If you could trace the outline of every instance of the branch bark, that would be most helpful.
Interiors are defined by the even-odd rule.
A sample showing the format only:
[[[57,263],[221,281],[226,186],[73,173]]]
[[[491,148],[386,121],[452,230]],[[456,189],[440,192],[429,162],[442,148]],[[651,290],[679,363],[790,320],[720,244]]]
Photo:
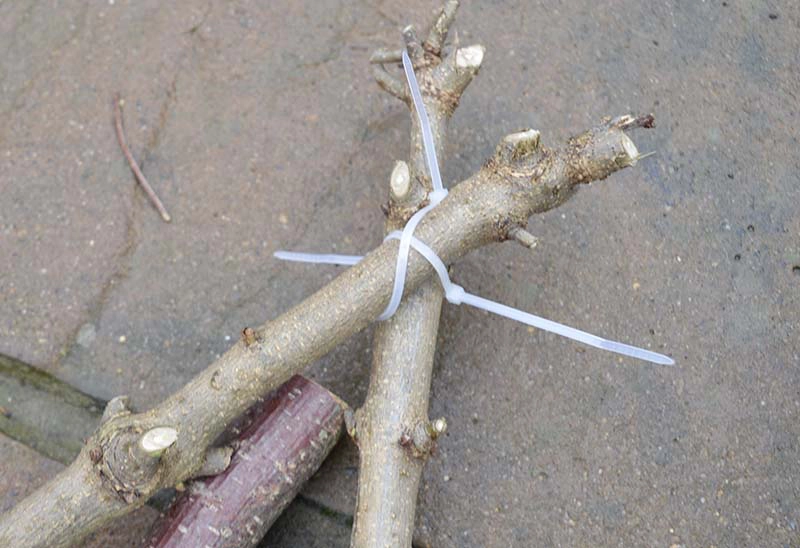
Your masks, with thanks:
[[[0,354],[0,427],[0,432],[62,464],[69,465],[80,452],[84,442],[100,423],[128,410],[128,397],[122,396],[107,402],[84,393],[44,371],[12,357]],[[315,414],[326,405],[336,405],[336,421],[341,422],[344,404],[334,395],[312,381],[297,375],[271,395],[268,401],[258,403],[231,424],[221,438],[217,440],[217,450],[211,450],[202,469],[197,474],[201,476],[216,475],[225,469],[230,458],[230,447],[235,445],[241,448],[241,433],[252,429],[255,421],[265,419],[277,409],[286,409],[293,401],[297,409],[288,408],[297,421],[305,421],[301,427],[293,426],[293,433],[301,434],[319,430],[323,425]],[[316,469],[325,457],[321,451],[326,447],[318,443],[310,448],[302,443],[292,447],[282,446],[284,461],[301,459],[306,465]],[[160,512],[167,512],[176,497],[175,489],[163,489],[148,500],[147,504]],[[302,488],[304,483],[303,466],[291,468],[288,473],[297,487]],[[275,512],[279,505],[283,506],[289,496],[287,490],[282,490],[279,497],[272,501],[268,512]],[[306,502],[318,505],[325,513],[334,511],[316,501],[306,498]],[[220,457],[226,466],[219,467]],[[303,391],[299,396],[294,389]]]
[[[364,404],[356,413],[354,437],[360,450],[359,486],[351,545],[355,548],[379,546],[411,546],[418,489],[424,464],[432,449],[437,430],[431,425],[428,416],[429,394],[443,293],[438,280],[427,280],[413,293],[405,297],[394,316],[377,327],[373,343],[373,364],[368,394]],[[481,52],[479,56],[464,56],[458,48],[444,55],[442,48],[458,7],[457,0],[449,0],[443,8],[422,48],[408,47],[423,93],[423,100],[430,119],[438,159],[442,158],[449,119],[463,92],[477,72],[483,59],[483,46],[472,46],[468,51]],[[386,233],[403,228],[409,215],[424,206],[432,189],[426,165],[420,125],[404,88],[402,97],[410,107],[412,121],[410,166],[399,161],[392,173]],[[371,57],[375,61],[397,62],[397,54],[378,51]],[[381,72],[380,83],[385,90],[388,72]],[[401,89],[399,82],[390,84],[391,89]]]
[[[323,288],[281,316],[254,330],[251,340],[240,341],[184,387],[155,408],[141,414],[115,414],[92,435],[73,464],[0,518],[0,546],[66,546],[77,542],[87,534],[138,507],[160,488],[176,485],[197,475],[214,441],[230,422],[267,393],[373,321],[386,306],[391,293],[398,242],[388,240]],[[635,163],[639,156],[625,129],[652,125],[652,117],[622,116],[574,138],[558,150],[501,143],[496,153],[477,173],[452,189],[449,195],[419,225],[414,236],[428,244],[447,265],[480,246],[507,239],[510,228],[524,225],[530,215],[564,204],[580,184],[602,179]],[[133,450],[144,433],[156,427],[171,427],[177,431],[177,440],[157,458],[139,456]],[[434,274],[432,267],[417,254],[410,254],[406,283],[409,295]]]
[[[345,405],[334,395],[315,383],[297,374],[285,384],[255,412],[254,421],[241,435],[235,444],[236,450],[232,457],[230,451],[214,454],[218,462],[202,472],[215,476],[194,481],[180,498],[154,526],[148,548],[187,547],[205,546],[218,548],[256,546],[269,528],[324,460],[339,438],[342,428]]]

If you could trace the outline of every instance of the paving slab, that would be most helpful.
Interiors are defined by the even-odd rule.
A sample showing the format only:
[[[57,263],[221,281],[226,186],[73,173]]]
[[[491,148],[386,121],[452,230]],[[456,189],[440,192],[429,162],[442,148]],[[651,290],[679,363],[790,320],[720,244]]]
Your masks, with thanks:
[[[453,278],[473,292],[592,332],[673,355],[678,368],[658,368],[579,346],[467,308],[444,306],[430,415],[447,417],[449,428],[425,474],[419,509],[418,542],[435,546],[792,546],[800,544],[800,444],[800,215],[800,155],[796,128],[800,125],[800,7],[790,2],[579,2],[463,2],[457,23],[461,44],[482,43],[488,48],[484,66],[464,97],[454,118],[444,173],[448,185],[473,173],[504,134],[526,127],[540,129],[546,144],[556,144],[607,115],[653,111],[658,128],[634,136],[641,150],[657,154],[602,183],[593,184],[560,209],[532,218],[529,229],[542,241],[533,254],[509,243],[482,249],[456,264]],[[409,123],[407,109],[373,85],[367,61],[371,49],[397,45],[403,24],[427,22],[437,2],[197,2],[115,1],[0,2],[0,214],[0,351],[37,365],[101,399],[127,392],[140,410],[156,404],[223,353],[244,327],[273,318],[333,278],[339,269],[274,262],[270,255],[278,248],[361,252],[379,244],[388,176],[394,161],[406,157]],[[358,453],[344,441],[265,542],[271,546],[347,546],[346,528],[318,508],[352,514]],[[371,334],[366,331],[311,367],[309,374],[357,406],[366,394]],[[115,141],[110,99],[117,90],[123,95],[126,130],[132,150],[174,218],[164,224],[136,186]],[[56,470],[43,464],[24,471],[29,455],[3,441],[0,456],[15,476],[0,484],[0,497],[9,502]]]

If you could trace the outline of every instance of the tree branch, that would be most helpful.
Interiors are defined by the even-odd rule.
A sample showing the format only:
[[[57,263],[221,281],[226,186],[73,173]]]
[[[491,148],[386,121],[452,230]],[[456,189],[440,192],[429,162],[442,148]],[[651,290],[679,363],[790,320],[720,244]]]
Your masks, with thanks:
[[[362,408],[356,413],[355,436],[360,451],[359,488],[351,544],[354,548],[367,548],[375,546],[411,546],[418,489],[424,464],[433,446],[433,438],[441,431],[432,427],[428,418],[429,395],[443,294],[438,280],[426,280],[419,289],[404,298],[394,316],[376,327],[373,344],[373,363],[368,395]],[[477,72],[483,55],[474,65],[460,66],[453,59],[460,51],[452,51],[449,58],[441,59],[442,47],[459,2],[450,0],[434,24],[425,45],[427,60],[415,73],[425,85],[423,99],[429,118],[436,121],[432,128],[438,158],[442,157],[449,119],[463,91]],[[397,162],[390,180],[390,199],[386,233],[402,228],[409,214],[424,206],[431,188],[418,120],[412,107],[411,169],[405,162]],[[377,51],[371,59],[394,59],[394,52]]]
[[[148,548],[211,546],[216,548],[256,546],[269,528],[324,460],[337,441],[342,430],[344,405],[336,396],[315,383],[297,375],[284,384],[275,394],[256,410],[253,423],[244,430],[235,443],[236,451],[231,458],[231,448],[223,448],[213,454],[219,460],[201,473],[215,476],[194,481],[165,515],[154,524]]]
[[[297,466],[288,466],[284,474],[292,480],[291,486],[303,488],[309,472],[317,469],[338,436],[344,405],[339,398],[314,382],[297,375],[271,394],[267,401],[257,403],[231,425],[217,442],[219,446],[209,450],[198,476],[215,476],[228,469],[234,444],[240,453],[247,438],[248,457],[256,457],[246,466],[261,465],[265,455],[272,457],[277,451],[280,462],[302,462]],[[0,432],[65,465],[71,464],[80,451],[84,441],[97,426],[119,415],[130,414],[128,396],[119,396],[107,402],[91,397],[45,372],[14,358],[0,354],[0,400],[4,404],[0,411]],[[274,498],[271,494],[268,507],[260,506],[259,498],[226,486],[223,490],[231,499],[230,504],[239,505],[237,519],[258,510],[259,519],[268,525],[265,516],[278,515],[295,494],[291,489],[281,488]],[[165,513],[175,498],[175,489],[164,489],[148,500],[148,505]],[[269,455],[254,445],[265,441],[271,444]],[[172,521],[173,530],[191,526],[184,521]],[[331,409],[330,420],[320,420],[320,412]],[[263,467],[253,477],[272,473],[271,468]],[[249,470],[239,469],[234,485],[243,474],[250,477]],[[200,516],[201,512],[182,512],[183,518]],[[98,448],[89,458],[99,460],[102,456]],[[260,530],[257,524],[249,524],[249,530]],[[234,459],[234,464],[247,458],[240,455]],[[214,493],[215,482],[204,494]],[[203,485],[208,487],[211,480],[205,478]],[[272,416],[269,426],[262,424]],[[271,431],[278,434],[270,441]],[[286,424],[289,416],[295,423]],[[275,459],[267,459],[271,467]],[[170,508],[170,517],[177,513]],[[206,498],[200,495],[194,502]]]
[[[165,402],[145,413],[114,416],[89,438],[75,462],[0,518],[0,546],[62,546],[71,544],[115,518],[125,515],[141,505],[160,488],[173,486],[195,476],[202,466],[208,450],[225,427],[252,404],[373,321],[386,306],[391,293],[398,243],[393,240],[385,242],[361,261],[289,311],[253,331],[252,339],[239,342]],[[479,246],[508,239],[508,230],[524,224],[530,215],[556,207],[568,199],[579,184],[606,178],[615,171],[634,164],[640,155],[623,130],[651,123],[624,116],[574,138],[557,151],[541,147],[509,160],[503,147],[474,175],[452,189],[448,197],[426,216],[414,233],[417,238],[427,243],[447,265]],[[132,449],[144,433],[155,427],[171,427],[177,431],[177,440],[157,458],[139,458]],[[419,255],[411,253],[406,280],[409,295],[433,275],[433,268]],[[465,80],[456,60],[449,77]]]
[[[368,254],[364,259],[286,313],[255,330],[253,344],[239,342],[179,391],[149,412],[115,417],[93,434],[73,464],[0,518],[0,546],[64,546],[75,542],[110,521],[139,507],[157,490],[192,478],[203,465],[206,453],[225,426],[256,401],[373,321],[388,304],[393,280],[398,242],[389,240]],[[506,239],[510,228],[523,224],[530,215],[564,204],[579,184],[604,179],[618,170],[634,164],[639,156],[635,146],[617,123],[609,122],[570,140],[560,151],[541,147],[520,158],[509,160],[497,153],[477,173],[452,189],[448,197],[426,216],[414,234],[429,245],[445,263],[451,263],[475,248]],[[118,448],[137,443],[142,433],[156,426],[171,426],[178,431],[177,441],[154,463],[109,458]],[[422,257],[411,254],[405,286],[410,293],[433,275],[433,269]],[[93,449],[99,449],[103,456],[98,464],[89,457]]]
[[[444,44],[452,24],[455,19],[456,13],[459,6],[458,0],[448,0],[445,4],[431,28],[423,46],[426,50],[434,55],[440,56]]]

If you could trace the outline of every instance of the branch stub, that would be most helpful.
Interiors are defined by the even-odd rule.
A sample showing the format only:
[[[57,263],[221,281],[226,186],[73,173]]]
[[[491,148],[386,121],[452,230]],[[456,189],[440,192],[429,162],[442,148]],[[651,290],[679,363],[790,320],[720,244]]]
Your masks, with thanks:
[[[485,52],[485,47],[482,45],[475,45],[466,47],[457,50],[455,55],[456,61],[456,66],[459,68],[476,68],[481,66]]]
[[[140,440],[140,446],[146,454],[152,457],[160,457],[164,450],[174,444],[177,439],[177,430],[170,427],[156,427],[143,434]]]
[[[397,202],[403,201],[408,197],[411,187],[410,181],[411,182],[409,166],[405,161],[397,161],[392,171],[390,179],[390,189],[393,200]]]

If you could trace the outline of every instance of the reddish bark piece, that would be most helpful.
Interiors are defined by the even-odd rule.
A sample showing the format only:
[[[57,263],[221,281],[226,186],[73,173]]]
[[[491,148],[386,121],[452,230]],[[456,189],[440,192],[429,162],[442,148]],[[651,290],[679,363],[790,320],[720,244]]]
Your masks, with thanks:
[[[324,460],[338,439],[342,429],[344,406],[342,401],[318,384],[296,375],[277,390],[253,413],[252,420],[234,444],[237,448],[227,469],[214,477],[193,481],[175,504],[156,523],[147,546],[153,548],[176,547],[237,547],[257,545],[268,529]]]

